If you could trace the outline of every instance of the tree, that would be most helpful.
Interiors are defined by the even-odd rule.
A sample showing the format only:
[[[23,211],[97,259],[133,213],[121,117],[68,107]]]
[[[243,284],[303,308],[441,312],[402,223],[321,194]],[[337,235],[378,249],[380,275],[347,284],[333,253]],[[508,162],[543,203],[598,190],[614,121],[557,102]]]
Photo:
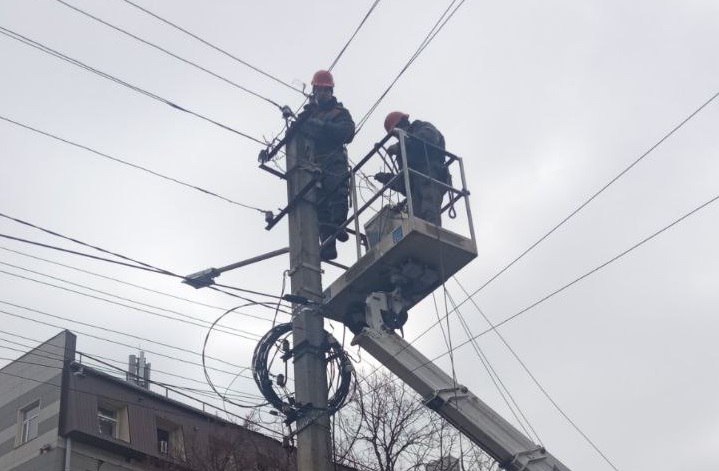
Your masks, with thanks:
[[[497,467],[493,459],[460,435],[451,425],[424,405],[419,397],[406,385],[385,372],[366,376],[365,380],[358,384],[357,392],[345,408],[334,419],[334,436],[336,461],[363,471],[425,471],[428,463],[435,462],[434,471],[494,471]]]
[[[293,456],[281,448],[274,440],[251,431],[241,426],[226,425],[222,427],[215,427],[210,434],[190,434],[186,441],[186,457],[185,461],[176,465],[176,469],[186,471],[245,471],[249,470],[270,471],[288,471],[296,469]]]

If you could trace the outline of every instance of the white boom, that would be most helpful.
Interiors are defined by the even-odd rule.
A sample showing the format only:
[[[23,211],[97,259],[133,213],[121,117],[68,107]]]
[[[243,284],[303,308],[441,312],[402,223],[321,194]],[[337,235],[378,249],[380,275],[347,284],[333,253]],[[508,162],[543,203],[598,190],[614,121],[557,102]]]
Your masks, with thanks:
[[[397,309],[392,294],[375,291],[366,300],[364,326],[351,342],[362,347],[420,395],[426,405],[435,411],[496,460],[502,468],[511,471],[570,471],[567,467],[542,447],[537,445],[498,414],[465,387],[454,383],[451,377],[445,373],[410,344],[385,325],[382,314],[389,315]]]

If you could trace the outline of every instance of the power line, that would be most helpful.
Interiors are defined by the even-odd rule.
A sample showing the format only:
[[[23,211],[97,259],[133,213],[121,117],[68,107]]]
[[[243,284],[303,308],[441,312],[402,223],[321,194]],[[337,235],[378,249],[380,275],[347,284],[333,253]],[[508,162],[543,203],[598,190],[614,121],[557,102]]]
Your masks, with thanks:
[[[464,3],[467,0],[460,0],[454,9],[450,14],[450,10],[458,0],[452,0],[447,8],[433,26],[420,44],[420,45],[390,84],[365,114],[358,123],[357,129],[355,134],[359,133],[369,118],[396,83],[418,57],[444,27]]]
[[[171,298],[177,300],[182,301],[214,310],[219,310],[224,312],[226,308],[214,305],[204,303],[187,298],[175,295],[161,291],[149,288],[95,272],[70,265],[51,260],[23,252],[0,246],[0,250],[2,250],[16,254],[36,260],[41,261],[89,275],[135,288],[148,292]],[[269,319],[247,313],[235,311],[240,315],[267,322],[272,322]]]
[[[476,340],[471,342],[474,351],[486,369],[493,383],[520,426],[524,431],[527,436],[534,436],[538,444],[542,445],[542,441],[539,435],[516,400],[503,381]],[[461,312],[457,310],[457,316],[464,331],[468,338],[472,338],[473,334],[469,326]],[[446,294],[453,307],[456,307],[456,303],[451,295],[448,291]],[[449,316],[445,316],[445,320],[449,321]],[[453,349],[450,345],[449,350]],[[526,423],[527,427],[523,424]],[[531,430],[532,434],[528,431]]]
[[[717,92],[674,127],[659,140],[597,191],[567,216],[500,270],[491,277],[470,295],[457,305],[461,306],[485,288],[540,244],[558,229],[567,222],[607,189],[621,178],[658,147],[706,107],[714,101],[719,96],[719,92]]]
[[[58,251],[69,254],[81,256],[95,260],[102,261],[118,265],[141,270],[153,273],[167,274],[167,275],[179,278],[185,278],[179,275],[164,273],[148,267],[130,264],[115,260],[109,259],[67,249],[60,247],[42,243],[0,233],[0,238],[3,238]],[[277,305],[263,302],[257,302],[246,297],[237,295],[233,293],[220,289],[215,286],[208,286],[209,289],[222,293],[241,300],[251,302],[263,307],[271,309],[274,311],[277,310]],[[279,308],[279,312],[289,315],[288,311]],[[240,288],[233,287],[234,290],[247,291]],[[275,295],[264,294],[267,296],[276,297]]]
[[[5,371],[0,371],[0,375],[4,375],[41,384],[51,385],[59,389],[63,389],[62,385],[54,383],[50,381],[44,381],[29,377],[15,374]],[[276,435],[281,435],[280,433],[248,418],[244,417],[225,411],[228,414]],[[99,394],[73,388],[67,387],[66,390],[95,397],[101,397]],[[162,410],[140,403],[134,403],[133,406],[152,410],[158,412],[166,412],[166,410]],[[191,398],[201,403],[216,409],[218,407],[195,398]],[[62,369],[62,367],[49,365],[37,364],[37,366],[52,368]],[[173,391],[179,394],[183,394],[177,391]],[[199,409],[194,409],[199,412]],[[188,407],[192,406],[186,405]]]
[[[327,69],[331,71],[341,58],[350,44],[354,39],[369,17],[378,4],[380,0],[375,0],[351,36],[342,48],[331,64]],[[303,101],[295,111],[295,115],[300,111],[308,100],[310,96],[303,93],[305,97]],[[282,130],[270,141],[272,143],[278,140],[280,135],[287,129],[287,122]],[[373,184],[364,173],[360,171],[360,173],[367,181],[371,185]],[[277,165],[277,160],[270,161]],[[129,0],[122,0],[130,3]],[[354,164],[350,158],[350,163]]]
[[[610,459],[606,455],[595,443],[563,409],[559,405],[528,367],[515,350],[511,346],[504,336],[495,326],[484,312],[472,298],[469,298],[474,306],[486,322],[490,325],[491,329],[498,337],[506,347],[542,393],[553,406],[584,439],[612,468],[618,471],[618,469]],[[454,281],[458,284],[464,294],[469,297],[469,294],[457,278],[453,276]]]
[[[623,257],[651,240],[666,231],[715,202],[719,199],[719,195],[717,195],[681,216],[670,223],[621,252],[605,262],[595,267],[578,277],[510,316],[490,328],[485,330],[454,347],[454,352],[472,341],[513,320],[556,295],[585,279]],[[449,354],[449,350],[434,357],[428,362],[433,362]],[[421,367],[428,363],[424,363]]]
[[[332,70],[343,55],[352,41],[353,41],[356,36],[376,7],[381,0],[375,0],[359,24],[356,28],[353,33],[344,45],[334,60],[327,70],[332,71]]]
[[[25,239],[0,233],[0,237],[3,238],[36,246],[50,249],[70,254],[84,257],[99,261],[102,261],[127,267],[146,271],[154,273],[158,273],[157,271],[146,267],[131,264],[89,254],[75,251],[56,246],[51,245]]]
[[[113,365],[104,361],[98,359],[90,355],[85,354],[85,357],[90,359],[103,365],[107,366],[113,370],[123,373],[127,373],[124,369]],[[193,389],[180,386],[172,385],[165,383],[152,380],[147,380],[151,384],[155,384],[163,387],[168,388],[174,387],[180,389],[186,389],[190,390],[197,391],[197,389]],[[207,390],[202,391],[206,393],[210,393],[213,391]],[[249,398],[254,398],[250,395],[243,395]],[[255,396],[254,399],[256,399],[260,396]]]
[[[530,432],[520,418],[507,397],[508,390],[496,372],[481,348],[475,342],[473,345],[474,350],[482,365],[490,378],[495,388],[520,427],[524,431],[525,435],[530,436]],[[452,351],[452,345],[447,336],[442,322],[434,293],[432,293],[432,297],[436,315],[446,348]],[[458,317],[464,330],[466,335],[470,338],[471,334],[461,314],[458,310]],[[451,303],[455,304],[447,291],[445,295],[449,297]],[[453,382],[456,383],[456,376],[453,370]],[[449,323],[449,317],[445,315],[444,319]],[[510,393],[509,397],[515,402]],[[456,384],[452,387],[456,388]]]
[[[717,195],[676,219],[672,222],[636,243],[630,247],[603,263],[592,269],[519,311],[498,323],[476,335],[472,336],[465,341],[453,347],[451,350],[456,351],[466,345],[474,341],[480,337],[492,331],[527,312],[542,303],[602,269],[640,247],[654,238],[715,202],[719,199],[719,195]],[[447,351],[438,355],[419,366],[412,371],[414,371],[436,361],[445,356],[449,355],[451,351]],[[411,345],[432,328],[436,326],[441,320],[432,325],[408,344]],[[602,452],[595,448],[602,456],[615,470],[617,469]],[[379,371],[379,367],[377,367],[366,376],[370,376]],[[448,312],[445,317],[449,316],[452,312]],[[366,382],[364,377],[359,379]],[[572,420],[568,417],[564,418],[568,420]],[[585,435],[585,439],[590,440]],[[457,305],[456,309],[461,305]]]
[[[26,348],[32,350],[38,350],[58,358],[64,358],[64,349],[59,346],[45,343],[45,340],[40,340],[28,337],[12,332],[0,330],[1,333],[36,343],[34,346],[0,337],[1,341]],[[204,385],[206,385],[205,382],[196,379],[162,370],[156,368],[152,368],[152,373],[164,375]],[[82,364],[82,358],[98,358],[125,366],[127,362],[104,356],[92,353],[92,355],[82,351],[75,351],[80,356]],[[262,396],[257,395],[253,395],[239,391],[231,390],[234,394],[247,396],[249,398],[258,399]],[[55,347],[60,353],[53,353],[40,347]],[[16,350],[26,353],[36,354],[35,352]],[[7,347],[0,347],[1,348],[9,348]]]
[[[55,231],[39,226],[35,224],[0,212],[0,217],[8,219],[18,223],[41,231],[56,237],[90,248],[106,254],[114,256],[132,263],[130,264],[114,261],[79,252],[76,252],[40,243],[3,234],[0,234],[1,237],[70,253],[126,266],[165,275],[184,280],[185,277],[172,272],[115,252],[99,247],[59,233]],[[249,302],[274,310],[276,305],[264,302],[260,302],[222,290],[214,286],[209,286],[209,288],[214,290],[248,302]],[[221,286],[238,291],[256,294],[276,299],[280,298],[273,294],[259,292],[236,287],[230,287],[226,285]],[[287,313],[284,309],[282,312]]]
[[[59,281],[97,293],[138,304],[147,307],[175,314],[182,318],[178,318],[110,300],[104,298],[32,278],[1,270],[0,273],[47,286],[56,288],[65,291],[141,312],[154,316],[163,318],[203,328],[207,328],[212,322],[174,310],[164,308],[117,295],[47,274],[0,261],[0,265],[8,266],[14,268],[50,278]],[[221,325],[222,329],[218,331],[248,340],[258,341],[261,336],[241,329],[237,329],[226,325]]]
[[[93,245],[74,238],[40,226],[35,224],[0,212],[0,217],[1,217],[40,231],[53,236],[96,250],[102,253],[114,256],[121,259],[144,267],[158,273],[180,278],[185,278],[171,272],[121,254]]]
[[[53,314],[0,299],[0,303],[60,320],[73,323],[134,339],[190,354],[194,356],[201,356],[200,354],[188,349],[168,344],[155,340],[142,337],[101,326],[84,322]],[[60,329],[64,329],[64,327],[2,310],[0,310],[3,314]],[[197,366],[203,366],[197,363],[145,349],[144,350],[150,353]],[[133,345],[124,344],[106,339],[87,333],[78,330],[81,334],[121,345],[134,349]],[[207,357],[224,364],[242,369],[248,369],[249,367],[239,365],[228,362],[219,358],[206,356]],[[213,368],[213,370],[228,374],[235,374],[237,373]]]
[[[178,60],[225,82],[282,110],[282,106],[269,98],[239,84],[196,63],[180,56],[158,45],[133,34],[128,31],[110,23],[80,8],[70,4],[62,0],[55,0],[59,3],[83,15],[112,29],[136,40],[144,44],[162,52]]]
[[[561,287],[550,293],[500,322],[489,329],[484,331],[459,345],[455,349],[465,345],[472,339],[476,339],[516,318],[563,291],[609,265],[677,224],[719,199],[719,194],[674,221],[661,229],[643,239],[624,251],[615,256],[609,260],[601,264]],[[434,324],[413,340],[410,344],[415,342],[437,324]],[[462,303],[458,303],[457,307],[461,307]],[[438,357],[439,358],[447,354],[448,352]],[[447,314],[448,317],[453,311]]]
[[[303,91],[296,87],[276,77],[241,59],[224,49],[209,42],[201,37],[147,9],[129,0],[122,0],[126,3],[148,15],[153,17],[171,27],[195,39],[205,45],[249,68],[274,81],[300,94],[305,95]]]
[[[215,125],[225,130],[246,138],[265,147],[266,143],[257,138],[196,112],[181,106],[165,98],[124,81],[114,76],[94,68],[78,60],[72,58],[45,45],[6,28],[0,26],[0,34],[4,35],[41,51],[52,56],[67,62],[106,79],[128,88],[145,96],[165,104],[177,110],[191,115]]]
[[[607,183],[598,191],[544,235],[498,272],[466,298],[457,304],[457,308],[462,306],[511,267],[547,238],[560,227],[575,215],[647,156],[712,102],[719,96],[719,92],[717,92],[707,100],[654,144],[627,167]],[[440,321],[431,325],[408,343],[413,344],[425,335],[437,325]],[[376,368],[371,374],[375,373],[380,368]],[[453,311],[449,311],[448,315],[451,315]]]
[[[112,156],[108,154],[51,133],[14,120],[10,118],[0,115],[0,119],[28,130],[84,150],[96,155],[141,171],[160,178],[220,199],[229,203],[248,209],[254,210],[264,214],[268,211],[260,208],[236,201],[209,190],[166,175],[134,163]]]

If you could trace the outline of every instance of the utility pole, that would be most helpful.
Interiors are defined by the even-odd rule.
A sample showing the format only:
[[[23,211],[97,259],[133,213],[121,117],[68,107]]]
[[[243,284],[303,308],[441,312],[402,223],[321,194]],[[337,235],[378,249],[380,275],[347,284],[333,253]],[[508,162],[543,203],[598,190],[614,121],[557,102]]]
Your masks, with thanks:
[[[323,347],[325,342],[324,319],[318,310],[295,304],[293,322],[294,372],[296,401],[300,407],[307,406],[306,411],[297,421],[297,471],[331,471],[330,422],[326,411],[328,403],[328,392],[325,353]],[[319,230],[315,203],[317,191],[302,192],[313,180],[312,168],[316,168],[313,143],[299,133],[294,133],[287,145],[287,170],[288,200],[293,207],[288,216],[289,225],[290,275],[292,293],[320,304],[322,296],[321,261],[319,251]]]

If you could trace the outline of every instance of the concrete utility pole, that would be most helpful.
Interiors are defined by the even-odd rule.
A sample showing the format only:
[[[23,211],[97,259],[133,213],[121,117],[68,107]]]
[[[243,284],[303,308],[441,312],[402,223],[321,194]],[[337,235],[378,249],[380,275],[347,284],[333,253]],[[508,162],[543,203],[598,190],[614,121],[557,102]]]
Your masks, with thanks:
[[[298,471],[331,471],[330,426],[329,416],[325,413],[328,405],[328,393],[325,354],[323,349],[324,337],[324,318],[317,310],[301,309],[293,320],[294,374],[296,399],[300,406],[311,405],[306,414],[297,421],[297,455]],[[291,289],[292,293],[320,303],[322,295],[321,264],[319,250],[319,230],[315,203],[316,191],[310,191],[303,197],[295,201],[296,196],[313,179],[312,167],[316,168],[313,143],[296,132],[287,144],[287,167],[288,201],[295,206],[288,214],[289,226],[290,267]]]

